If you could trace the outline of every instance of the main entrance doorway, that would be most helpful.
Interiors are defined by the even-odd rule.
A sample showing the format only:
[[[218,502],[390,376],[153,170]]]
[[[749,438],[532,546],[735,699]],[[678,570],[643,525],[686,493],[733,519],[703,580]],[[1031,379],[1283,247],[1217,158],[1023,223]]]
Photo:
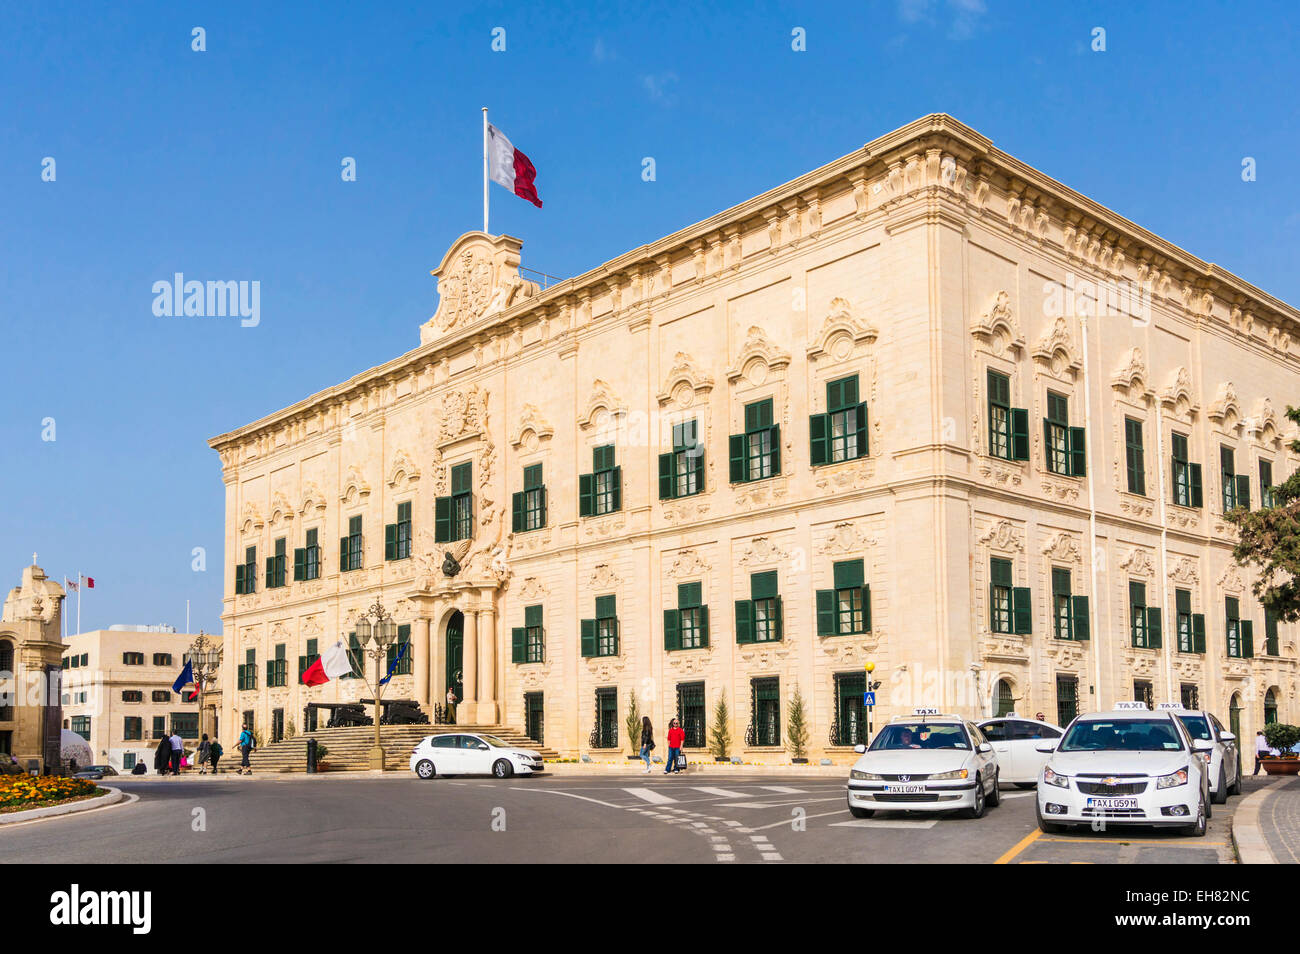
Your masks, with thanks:
[[[463,676],[463,614],[458,610],[451,615],[446,628],[446,651],[445,686],[453,688],[458,703],[464,699]],[[444,696],[440,703],[446,704],[445,690]]]

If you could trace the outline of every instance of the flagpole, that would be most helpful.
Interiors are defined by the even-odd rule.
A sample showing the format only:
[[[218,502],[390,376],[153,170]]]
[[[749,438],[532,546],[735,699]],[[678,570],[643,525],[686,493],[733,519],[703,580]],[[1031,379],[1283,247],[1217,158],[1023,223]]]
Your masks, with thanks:
[[[81,617],[80,613],[81,605],[81,589],[83,578],[79,571],[78,574],[78,586],[77,590],[78,594],[77,607],[77,625],[76,627],[78,635],[81,631]]]
[[[488,107],[482,107],[483,119],[483,232],[489,235],[489,172],[488,135]]]

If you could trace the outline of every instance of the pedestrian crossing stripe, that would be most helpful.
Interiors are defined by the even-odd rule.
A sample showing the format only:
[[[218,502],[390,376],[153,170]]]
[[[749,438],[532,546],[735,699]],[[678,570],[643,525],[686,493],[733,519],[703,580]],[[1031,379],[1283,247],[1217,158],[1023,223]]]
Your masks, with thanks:
[[[650,788],[632,787],[622,789],[627,793],[639,798],[648,803],[653,804],[674,804],[678,800],[661,794]]]

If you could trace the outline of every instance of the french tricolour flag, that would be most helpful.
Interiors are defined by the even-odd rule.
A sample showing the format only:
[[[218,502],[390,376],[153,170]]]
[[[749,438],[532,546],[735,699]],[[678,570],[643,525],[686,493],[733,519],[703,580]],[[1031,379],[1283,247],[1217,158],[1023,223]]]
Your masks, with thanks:
[[[508,138],[500,130],[488,123],[487,128],[490,179],[540,208],[544,205],[538,196],[535,185],[536,169],[526,155],[514,147]]]

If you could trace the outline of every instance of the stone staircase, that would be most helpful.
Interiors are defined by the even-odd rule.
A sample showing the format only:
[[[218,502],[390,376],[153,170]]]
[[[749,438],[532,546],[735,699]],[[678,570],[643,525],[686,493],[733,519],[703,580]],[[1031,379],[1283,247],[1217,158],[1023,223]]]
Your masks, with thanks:
[[[313,737],[328,750],[323,760],[331,770],[369,770],[369,753],[374,741],[374,726],[324,728],[259,748],[250,755],[250,764],[254,772],[271,773],[306,772],[307,739]],[[381,726],[381,741],[385,751],[385,769],[408,771],[410,755],[421,739],[430,735],[461,733],[491,734],[510,744],[538,752],[545,759],[559,758],[559,753],[538,744],[518,730],[496,725],[423,725]],[[222,760],[222,769],[237,770],[240,756],[238,752],[228,750]]]

